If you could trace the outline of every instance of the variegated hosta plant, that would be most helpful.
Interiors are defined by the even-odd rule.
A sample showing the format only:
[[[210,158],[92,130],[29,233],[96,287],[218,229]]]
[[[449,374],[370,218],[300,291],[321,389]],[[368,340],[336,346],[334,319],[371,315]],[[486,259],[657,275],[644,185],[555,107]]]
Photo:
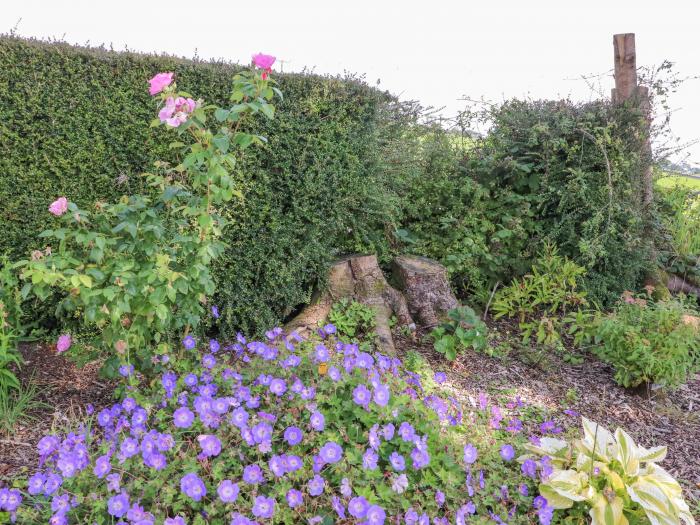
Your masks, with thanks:
[[[682,489],[676,480],[656,463],[666,458],[666,446],[661,446],[647,449],[636,444],[626,432],[619,428],[613,434],[600,425],[582,417],[584,437],[571,444],[563,440],[545,437],[537,444],[526,445],[527,449],[537,455],[550,457],[551,474],[544,476],[539,488],[541,494],[554,509],[567,509],[580,502],[589,507],[593,525],[622,525],[649,522],[653,525],[678,525],[681,520],[690,525],[694,525],[694,520],[682,495]],[[533,455],[524,455],[519,461],[531,460]]]

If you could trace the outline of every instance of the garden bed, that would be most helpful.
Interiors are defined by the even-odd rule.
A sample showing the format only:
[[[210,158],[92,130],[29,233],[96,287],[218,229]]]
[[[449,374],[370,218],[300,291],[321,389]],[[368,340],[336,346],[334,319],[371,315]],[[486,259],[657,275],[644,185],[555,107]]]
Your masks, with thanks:
[[[571,364],[550,353],[537,363],[525,363],[527,356],[513,352],[506,357],[496,358],[470,350],[460,354],[452,364],[447,363],[442,355],[436,352],[430,339],[419,333],[415,339],[397,334],[396,339],[398,351],[403,355],[412,350],[424,356],[435,371],[445,371],[448,379],[443,385],[462,401],[474,405],[480,392],[519,397],[528,404],[539,406],[552,412],[552,417],[565,431],[571,428],[578,430],[581,419],[564,415],[563,409],[572,410],[609,428],[623,427],[643,446],[668,444],[668,455],[662,464],[682,485],[686,493],[689,504],[697,515],[700,502],[700,373],[677,390],[664,394],[652,392],[650,397],[621,388],[614,382],[612,368],[591,356],[585,356],[582,364]],[[505,334],[510,330],[509,321],[489,323],[492,330]]]

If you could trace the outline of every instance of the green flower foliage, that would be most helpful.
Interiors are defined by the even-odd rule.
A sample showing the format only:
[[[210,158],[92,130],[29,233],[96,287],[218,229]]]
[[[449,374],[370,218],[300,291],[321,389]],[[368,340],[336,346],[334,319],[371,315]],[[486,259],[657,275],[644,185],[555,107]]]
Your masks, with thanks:
[[[396,207],[387,197],[383,172],[378,169],[380,145],[377,139],[390,97],[355,78],[340,79],[307,74],[275,75],[286,98],[277,105],[277,116],[271,123],[260,123],[249,132],[266,136],[270,143],[240,162],[236,183],[245,198],[222,211],[230,226],[223,237],[228,247],[214,269],[219,304],[226,313],[220,320],[222,330],[242,329],[248,331],[274,324],[308,298],[315,279],[338,253],[353,251],[373,251],[385,257],[388,251],[383,225],[392,220]],[[120,53],[4,37],[0,38],[0,190],[2,234],[0,252],[8,252],[13,259],[26,258],[31,250],[45,248],[37,234],[51,227],[47,206],[62,194],[83,209],[90,209],[96,201],[115,202],[122,196],[145,192],[145,180],[137,175],[150,167],[156,159],[178,160],[168,146],[172,139],[144,125],[154,117],[146,80],[159,71],[174,71],[180,85],[221,107],[227,103],[234,75],[243,68],[228,63],[179,60],[173,57]],[[47,306],[43,314],[51,316],[54,307]]]

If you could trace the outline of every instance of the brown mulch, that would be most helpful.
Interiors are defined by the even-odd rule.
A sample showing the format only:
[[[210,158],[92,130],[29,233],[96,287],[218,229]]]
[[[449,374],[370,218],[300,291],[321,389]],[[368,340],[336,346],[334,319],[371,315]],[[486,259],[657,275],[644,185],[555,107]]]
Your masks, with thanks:
[[[563,415],[563,408],[568,408],[615,431],[618,426],[625,429],[640,444],[647,447],[664,444],[668,446],[668,455],[661,465],[679,480],[684,489],[689,506],[700,501],[700,373],[676,391],[665,393],[651,392],[637,393],[620,387],[613,381],[613,369],[589,355],[584,356],[583,364],[571,364],[550,353],[537,364],[519,352],[498,359],[472,351],[463,352],[451,365],[435,350],[430,339],[419,333],[415,339],[395,334],[396,345],[402,353],[413,350],[422,354],[436,371],[444,371],[448,378],[444,386],[464,401],[476,399],[480,391],[495,394],[501,392],[512,398],[517,395],[525,402],[551,411],[557,423],[566,430],[580,426],[580,418]],[[493,323],[489,321],[490,327],[503,333],[511,331],[507,323]]]
[[[38,456],[36,446],[40,438],[54,430],[64,429],[85,415],[86,406],[92,403],[97,411],[110,403],[113,386],[98,376],[99,363],[90,363],[79,369],[66,358],[56,354],[54,345],[34,344],[23,344],[20,349],[25,361],[18,374],[21,383],[26,386],[32,381],[37,387],[37,399],[48,406],[30,412],[31,419],[20,422],[9,436],[0,434],[0,477],[5,479],[24,471],[33,472],[37,465]]]

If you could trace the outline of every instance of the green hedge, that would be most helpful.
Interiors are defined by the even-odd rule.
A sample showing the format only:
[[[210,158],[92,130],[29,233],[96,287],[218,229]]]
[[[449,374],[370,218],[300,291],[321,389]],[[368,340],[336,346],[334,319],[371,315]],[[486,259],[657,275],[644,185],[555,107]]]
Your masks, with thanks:
[[[225,314],[223,328],[249,331],[275,324],[308,298],[314,281],[333,257],[343,252],[369,250],[386,256],[388,248],[383,229],[396,215],[381,167],[381,137],[392,98],[355,78],[333,78],[307,74],[279,74],[277,78],[285,96],[275,120],[260,130],[269,140],[269,145],[252,153],[242,174],[245,200],[228,210],[233,223],[225,238],[231,247],[215,269],[220,292],[217,301]],[[48,204],[62,194],[84,206],[142,189],[139,173],[148,169],[156,159],[168,159],[172,155],[167,148],[171,135],[147,127],[155,114],[155,105],[147,93],[147,80],[158,71],[175,71],[179,86],[196,96],[224,104],[237,65],[85,48],[0,36],[0,224],[0,251],[19,259],[41,244],[36,235],[49,224]]]

